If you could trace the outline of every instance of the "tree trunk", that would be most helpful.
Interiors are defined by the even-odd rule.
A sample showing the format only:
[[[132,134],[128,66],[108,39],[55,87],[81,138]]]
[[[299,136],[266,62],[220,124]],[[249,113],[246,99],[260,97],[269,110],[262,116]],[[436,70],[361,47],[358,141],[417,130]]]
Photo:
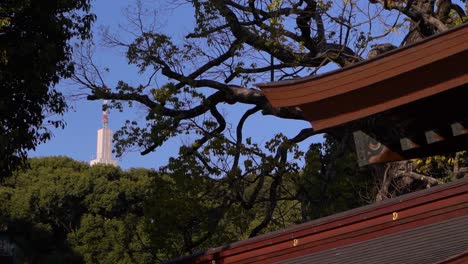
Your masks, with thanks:
[[[408,34],[403,41],[402,46],[406,46],[419,41],[436,33],[436,29],[431,25],[424,21],[423,17],[420,17],[418,21],[411,20],[410,25],[410,30]],[[434,10],[435,0],[415,0],[412,4],[410,9],[413,8],[417,10],[420,10],[423,14],[432,15]]]

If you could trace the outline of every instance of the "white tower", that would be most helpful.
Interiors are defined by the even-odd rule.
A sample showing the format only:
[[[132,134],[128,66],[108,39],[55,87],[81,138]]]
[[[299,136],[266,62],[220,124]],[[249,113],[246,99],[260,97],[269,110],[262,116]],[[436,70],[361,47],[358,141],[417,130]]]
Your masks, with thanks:
[[[112,139],[113,135],[112,131],[108,126],[108,122],[109,120],[108,115],[107,104],[107,100],[104,100],[103,103],[103,118],[102,116],[103,127],[97,131],[97,149],[96,158],[90,162],[90,165],[101,164],[107,164],[117,166],[117,160],[112,159]]]

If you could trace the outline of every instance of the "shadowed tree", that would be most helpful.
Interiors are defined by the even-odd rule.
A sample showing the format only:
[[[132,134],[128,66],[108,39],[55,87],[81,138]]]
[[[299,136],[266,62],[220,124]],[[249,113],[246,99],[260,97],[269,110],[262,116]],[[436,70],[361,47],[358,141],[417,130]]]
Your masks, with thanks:
[[[48,128],[52,126],[59,127],[64,125],[62,120],[49,119],[52,115],[63,114],[66,109],[66,104],[61,93],[54,88],[61,78],[70,77],[73,70],[70,60],[72,50],[69,42],[75,38],[84,40],[90,37],[90,26],[94,19],[93,15],[89,14],[90,6],[90,0],[80,0],[62,1],[58,0],[46,1],[14,0],[5,0],[0,3],[0,87],[1,91],[0,100],[0,179],[7,176],[27,158],[27,151],[32,150],[39,144],[49,139],[51,135]]]
[[[146,231],[146,219],[144,215],[144,204],[151,191],[153,180],[156,175],[153,170],[139,169],[122,170],[112,166],[93,166],[64,157],[31,158],[28,162],[29,168],[15,172],[0,188],[0,226],[16,245],[16,255],[19,262],[24,263],[153,263],[156,259],[149,247],[149,237]]]

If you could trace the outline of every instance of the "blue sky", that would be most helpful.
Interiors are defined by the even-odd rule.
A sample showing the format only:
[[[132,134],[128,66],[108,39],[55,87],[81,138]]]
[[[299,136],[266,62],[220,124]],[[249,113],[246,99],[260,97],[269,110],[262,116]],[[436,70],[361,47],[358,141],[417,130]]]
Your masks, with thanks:
[[[65,129],[52,129],[54,137],[49,141],[41,145],[34,151],[29,152],[31,157],[65,155],[77,160],[88,162],[95,157],[96,147],[96,132],[101,126],[101,101],[88,101],[84,99],[69,99],[70,110],[63,116],[66,123]],[[303,128],[311,127],[309,122],[285,120],[274,117],[257,115],[247,121],[245,134],[260,142],[264,142],[270,139],[272,135],[280,132],[291,138]],[[128,66],[122,51],[99,47],[96,51],[96,61],[98,65],[110,68],[110,72],[104,77],[106,83],[110,86],[115,85],[120,79],[130,83],[139,83],[139,77],[135,68]],[[118,26],[126,23],[125,9],[135,1],[122,1],[100,0],[93,3],[93,11],[97,16],[97,20],[94,26],[95,30],[95,43],[100,44],[100,29],[107,27],[113,32],[122,32]],[[168,142],[153,153],[143,156],[136,152],[128,153],[119,159],[119,165],[125,169],[132,167],[157,168],[165,164],[170,156],[175,156],[181,143],[186,142],[187,138],[177,138]],[[188,6],[177,8],[177,14],[172,10],[165,8],[163,1],[146,1],[154,5],[159,5],[158,13],[161,17],[160,22],[161,29],[176,37],[183,37],[190,28],[192,21],[192,14]],[[111,110],[109,127],[115,131],[122,126],[126,119],[134,120],[144,118],[146,109],[136,106],[121,113],[115,110]],[[225,113],[235,121],[251,106],[239,106],[234,108],[226,108]],[[58,88],[66,95],[77,94],[77,86],[65,80]],[[302,145],[304,149],[311,143],[322,139],[319,135],[306,141]]]

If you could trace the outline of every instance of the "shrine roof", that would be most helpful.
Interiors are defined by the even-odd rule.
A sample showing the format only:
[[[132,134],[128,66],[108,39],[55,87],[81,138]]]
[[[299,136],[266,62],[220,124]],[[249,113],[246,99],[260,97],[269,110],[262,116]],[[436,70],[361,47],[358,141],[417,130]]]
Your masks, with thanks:
[[[408,46],[397,49],[372,59],[361,62],[351,66],[316,76],[276,82],[258,84],[257,86],[262,90],[271,104],[275,107],[297,106],[301,108],[307,120],[311,122],[314,129],[318,131],[389,110],[451,89],[458,88],[468,83],[468,67],[464,67],[468,59],[468,25],[465,24]]]
[[[457,181],[373,204],[309,222],[235,243],[207,250],[193,255],[173,260],[166,263],[204,263],[208,264],[229,263],[360,263],[466,263],[468,246],[468,228],[468,177]]]

